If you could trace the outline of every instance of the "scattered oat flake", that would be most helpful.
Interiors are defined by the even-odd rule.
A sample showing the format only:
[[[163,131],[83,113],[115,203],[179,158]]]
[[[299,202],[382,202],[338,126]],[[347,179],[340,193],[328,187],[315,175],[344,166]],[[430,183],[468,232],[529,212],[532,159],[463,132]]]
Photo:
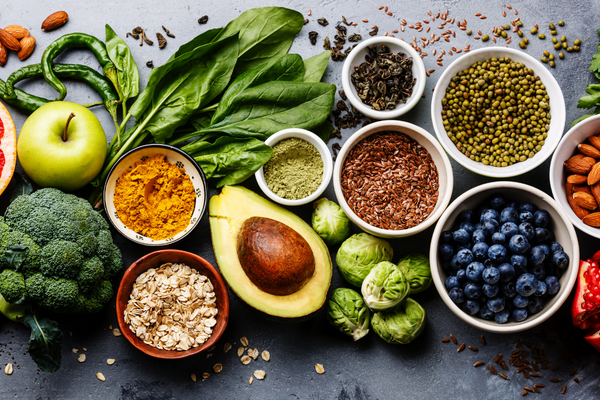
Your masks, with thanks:
[[[114,329],[112,328],[112,324],[110,325],[109,325],[108,329],[109,327],[109,331],[110,330]]]
[[[240,341],[243,346],[246,347],[249,345],[248,339],[244,336],[245,337],[240,338]]]
[[[122,335],[120,330],[117,328],[116,328],[112,330],[113,335],[116,337],[120,336]]]
[[[97,379],[98,379],[103,382],[107,379],[105,377],[102,373],[98,372],[96,375]]]
[[[83,351],[87,351],[87,348],[83,348]]]
[[[227,353],[232,347],[232,345],[228,342],[227,341],[224,345],[223,350],[224,353]]]
[[[258,358],[259,354],[258,350],[256,348],[252,350],[250,348],[248,351],[248,355],[254,359],[255,361]]]
[[[245,349],[243,348],[245,347],[239,347],[237,353],[238,357],[241,357],[243,354]]]
[[[196,382],[197,380],[197,378],[195,374],[193,372],[190,377],[193,382]]]
[[[214,351],[216,349],[216,345],[211,346],[207,351],[210,352]]]
[[[270,354],[267,350],[263,350],[265,351],[262,351],[261,356],[264,361],[270,361]]]
[[[213,353],[208,353],[206,357],[207,358],[211,358],[209,357],[213,356]]]
[[[223,367],[224,366],[220,363],[218,363],[213,366],[213,371],[216,373],[218,373],[222,371]]]
[[[211,375],[207,372],[205,372],[202,374],[202,378],[205,379],[209,378],[210,376]]]
[[[249,379],[248,383],[251,385],[253,381],[254,377],[252,375]]]
[[[6,375],[11,375],[13,372],[13,367],[12,363],[8,363],[6,366],[4,371]]]
[[[264,370],[255,370],[253,374],[257,379],[262,380],[265,378],[266,374]]]
[[[112,365],[114,364],[116,360],[114,359],[107,359],[107,363],[108,365]]]
[[[318,374],[324,374],[325,372],[324,368],[322,364],[315,364],[315,369]]]
[[[79,350],[75,348],[73,348],[72,351],[73,354],[77,354],[77,353]]]
[[[240,361],[243,363],[241,364],[248,365],[252,360],[252,358],[247,355],[244,355],[244,356],[240,358]]]
[[[86,361],[86,355],[84,354],[80,354],[77,360],[78,360],[78,362],[82,363]]]

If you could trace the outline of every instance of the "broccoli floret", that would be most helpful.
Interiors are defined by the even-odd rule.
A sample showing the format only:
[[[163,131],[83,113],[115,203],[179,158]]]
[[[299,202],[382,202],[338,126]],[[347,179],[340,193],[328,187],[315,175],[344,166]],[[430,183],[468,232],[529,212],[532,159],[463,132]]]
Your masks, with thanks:
[[[46,295],[46,286],[48,278],[40,273],[36,273],[25,280],[25,285],[27,293],[28,298],[33,301],[38,302],[42,301]]]
[[[0,256],[6,253],[6,246],[8,238],[9,233],[9,229],[8,225],[4,222],[4,218],[0,216]],[[0,263],[0,271],[3,267],[1,261]]]
[[[94,256],[95,257],[88,258],[84,260],[81,270],[77,279],[79,286],[80,291],[84,293],[88,293],[93,289],[95,285],[101,281],[104,275],[104,268],[102,263],[99,258]]]
[[[21,273],[8,269],[6,269],[0,273],[0,295],[2,295],[6,301],[10,303],[14,303],[18,301],[25,296],[26,292],[25,281],[23,276]]]
[[[41,249],[28,235],[18,231],[11,231],[7,236],[5,252],[0,257],[0,264],[2,267],[12,269],[23,273],[25,277],[27,277],[39,271],[41,262]],[[11,266],[9,263],[6,256],[5,258],[6,251],[21,246],[27,249],[25,251],[26,255],[23,261],[15,261]]]
[[[87,299],[84,306],[82,313],[88,313],[90,314],[99,312],[108,301],[109,301],[113,294],[112,284],[108,281],[103,281],[98,285],[96,286]]]
[[[81,236],[77,241],[77,243],[81,248],[82,253],[87,257],[94,255],[97,251],[98,247],[98,241],[95,233],[89,232]]]
[[[21,195],[16,198],[8,207],[5,213],[5,224],[12,225],[18,223],[23,220],[27,219],[35,209],[39,207],[38,203],[32,196],[26,195]]]
[[[42,248],[42,263],[40,271],[46,276],[60,277],[70,279],[75,279],[79,274],[84,258],[79,246],[76,243],[63,240],[54,240]]]
[[[43,246],[55,238],[59,221],[55,215],[48,209],[39,207],[34,209],[33,209],[27,217],[11,221],[11,229],[14,231],[18,231],[26,234],[32,238],[38,245]],[[18,198],[25,197],[27,196],[21,196]]]
[[[72,313],[76,306],[76,302],[79,295],[78,285],[74,280],[59,278],[60,279],[49,278],[46,282],[45,296],[39,304],[44,309],[57,313]]]
[[[112,254],[114,245],[109,231],[101,230],[98,234],[98,245],[97,254],[100,259],[103,263],[108,263]]]
[[[122,270],[122,255],[120,250],[117,246],[113,244],[111,254],[109,260],[105,265],[105,270],[107,279],[112,280],[118,277]]]

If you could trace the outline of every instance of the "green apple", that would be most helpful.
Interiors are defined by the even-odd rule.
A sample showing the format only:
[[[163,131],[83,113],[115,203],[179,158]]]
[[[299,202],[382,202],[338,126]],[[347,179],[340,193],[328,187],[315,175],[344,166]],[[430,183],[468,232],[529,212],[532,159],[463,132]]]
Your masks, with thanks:
[[[107,145],[107,139],[103,129],[97,117],[88,109],[78,104],[64,101],[55,101],[44,105],[31,114],[29,118],[25,121],[18,137],[17,152],[19,160],[25,172],[34,182],[43,187],[54,187],[69,192],[79,189],[89,183],[101,170],[106,155]]]

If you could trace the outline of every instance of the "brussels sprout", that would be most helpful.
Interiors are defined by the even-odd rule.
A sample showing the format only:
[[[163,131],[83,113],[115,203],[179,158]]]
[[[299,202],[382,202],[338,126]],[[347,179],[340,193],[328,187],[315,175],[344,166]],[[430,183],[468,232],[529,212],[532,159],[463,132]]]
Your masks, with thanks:
[[[417,337],[424,330],[426,313],[424,309],[415,301],[410,298],[406,298],[406,300],[398,306],[392,309],[375,313],[372,319],[372,328],[380,337],[389,343],[407,344]]]
[[[355,341],[363,337],[369,332],[369,325],[371,317],[370,311],[364,302],[362,297],[354,290],[346,288],[338,288],[332,294],[327,304],[327,318],[331,324],[343,333],[347,335],[352,336]]]
[[[365,302],[370,309],[374,311],[379,311],[391,308],[397,305],[407,297],[410,291],[410,287],[409,282],[402,270],[395,264],[387,260],[376,265],[370,272],[364,280],[361,287],[361,292]]]
[[[342,243],[336,255],[336,264],[341,275],[351,284],[355,286],[360,287],[364,279],[375,265],[382,261],[391,261],[393,254],[392,246],[388,242],[365,233],[362,233],[353,235]]]
[[[432,283],[432,278],[429,260],[427,257],[421,254],[416,253],[405,256],[398,263],[398,267],[403,271],[409,282],[410,286],[410,294],[418,293],[423,291],[430,287]]]
[[[350,221],[344,212],[338,204],[325,198],[321,198],[313,204],[314,210],[312,214],[312,227],[327,245],[334,245],[342,242],[350,236]]]

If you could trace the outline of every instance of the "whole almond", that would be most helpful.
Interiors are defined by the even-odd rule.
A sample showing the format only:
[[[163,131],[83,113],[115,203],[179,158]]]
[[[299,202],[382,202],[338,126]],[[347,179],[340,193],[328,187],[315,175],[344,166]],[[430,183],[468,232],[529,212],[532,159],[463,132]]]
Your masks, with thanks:
[[[565,185],[566,193],[568,198],[569,196],[569,199],[574,191],[573,189],[574,185],[571,183],[570,183],[567,181]]]
[[[579,206],[575,201],[572,196],[573,195],[567,195],[567,200],[570,206],[575,214],[578,218],[582,219],[587,215],[591,213],[587,210]]]
[[[589,141],[591,145],[600,150],[600,137],[598,136],[592,136],[588,138],[588,142]]]
[[[590,226],[596,227],[600,227],[600,212],[595,212],[597,213],[591,213],[587,215],[582,218],[582,222]]]
[[[595,158],[600,158],[600,150],[599,150],[595,147],[591,145],[585,144],[579,144],[577,147],[580,152],[587,156]]]
[[[598,162],[593,165],[587,177],[587,184],[591,186],[599,181],[600,181],[600,162]]]
[[[599,206],[592,194],[581,191],[575,191],[572,196],[576,203],[581,207],[587,210],[593,211]]]
[[[68,19],[68,14],[64,11],[59,11],[52,14],[45,19],[42,24],[41,29],[44,31],[50,31],[56,29],[60,27],[66,23]]]
[[[576,192],[584,192],[590,194],[592,194],[591,189],[589,186],[585,185],[576,185],[578,186],[573,186],[573,193]]]
[[[564,163],[565,168],[569,171],[576,174],[582,174],[587,175],[591,168],[591,166],[588,162],[583,159],[586,158],[582,155],[577,155],[572,157],[566,161]]]
[[[585,156],[582,160],[590,165],[590,167],[594,165],[597,162],[595,158],[587,156]]]
[[[0,67],[4,67],[6,65],[7,59],[8,54],[6,49],[2,43],[0,43]]]
[[[599,204],[600,204],[600,182],[599,182],[595,184],[591,186],[590,185],[591,193]]]
[[[21,48],[19,41],[16,38],[6,31],[4,29],[0,28],[0,43],[2,43],[6,48],[10,50],[17,51]]]
[[[29,31],[25,28],[19,25],[10,25],[6,27],[3,29],[13,36],[17,39],[20,40],[25,37],[29,35]]]
[[[35,48],[36,41],[34,37],[28,35],[21,40],[21,49],[18,53],[18,58],[22,61],[26,59],[31,55]]]
[[[582,184],[587,182],[587,177],[584,175],[574,174],[567,176],[567,182],[572,184],[577,185]]]

